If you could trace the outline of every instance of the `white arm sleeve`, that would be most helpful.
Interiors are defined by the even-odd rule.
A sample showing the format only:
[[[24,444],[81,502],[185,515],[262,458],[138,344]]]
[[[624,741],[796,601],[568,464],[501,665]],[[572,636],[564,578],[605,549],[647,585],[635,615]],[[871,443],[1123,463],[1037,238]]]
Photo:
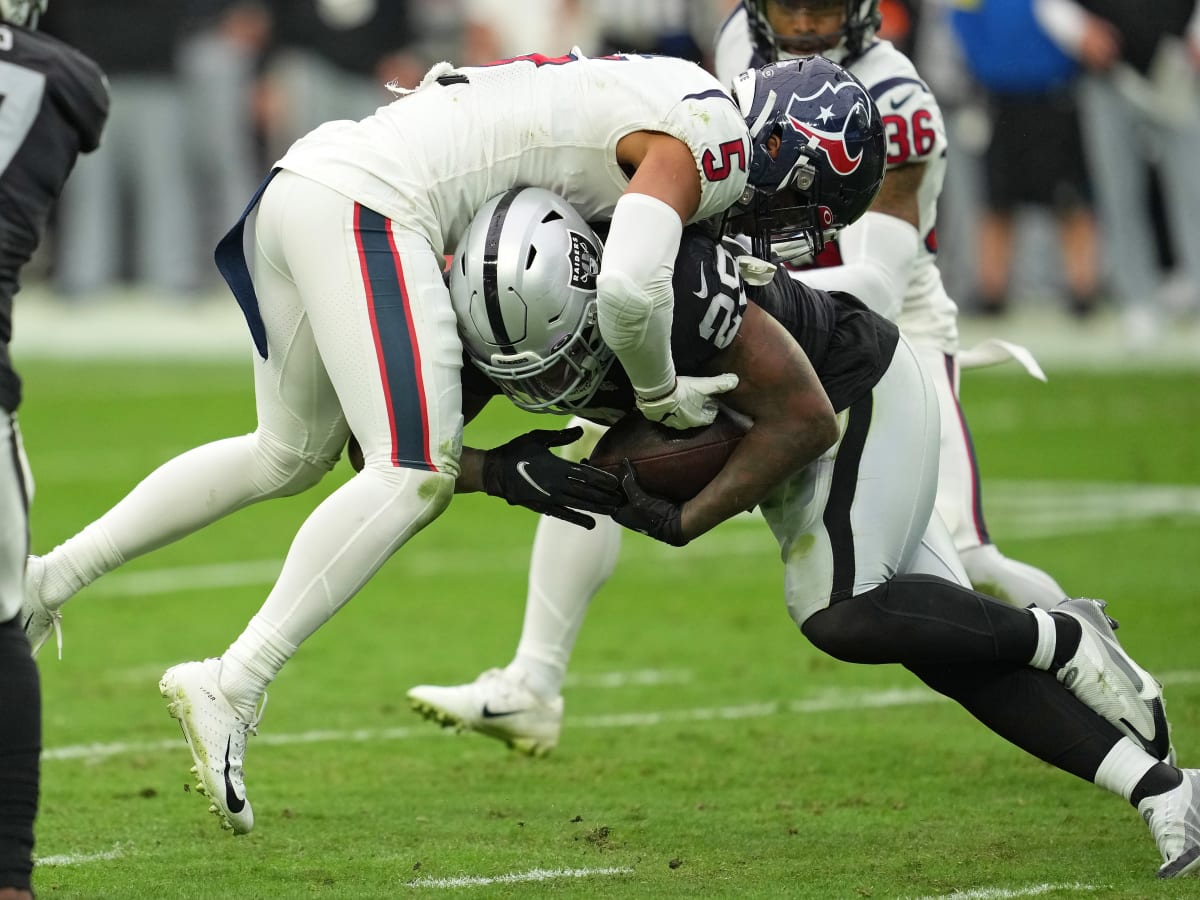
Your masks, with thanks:
[[[843,265],[793,272],[793,277],[812,287],[828,291],[842,291],[852,294],[877,313],[895,322],[900,312],[906,294],[912,266],[919,250],[919,237],[916,228],[898,217],[882,213],[867,212],[858,220],[841,231],[838,238]]]
[[[644,194],[626,193],[617,201],[597,280],[599,329],[603,338],[616,355],[637,393],[644,397],[658,397],[671,392],[675,382],[675,371],[670,348],[673,302],[672,282],[674,261],[680,245],[682,221],[674,209],[662,201]]]

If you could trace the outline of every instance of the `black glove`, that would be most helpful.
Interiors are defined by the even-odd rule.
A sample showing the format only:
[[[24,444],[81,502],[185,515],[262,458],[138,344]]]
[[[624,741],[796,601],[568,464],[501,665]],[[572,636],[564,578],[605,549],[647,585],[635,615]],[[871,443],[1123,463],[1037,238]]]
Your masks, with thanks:
[[[638,482],[632,465],[626,457],[624,461],[625,473],[621,480],[621,486],[627,499],[626,503],[612,513],[612,518],[625,527],[649,536],[659,541],[675,546],[684,546],[689,542],[682,536],[681,519],[681,507],[669,500],[647,493]]]
[[[595,527],[594,519],[577,511],[581,510],[608,515],[626,501],[616,476],[595,467],[567,461],[550,452],[550,448],[571,444],[582,436],[583,428],[574,427],[561,430],[533,430],[485,453],[483,465],[483,487],[487,494],[505,499],[511,505],[520,505],[542,514],[554,516],[590,530]]]

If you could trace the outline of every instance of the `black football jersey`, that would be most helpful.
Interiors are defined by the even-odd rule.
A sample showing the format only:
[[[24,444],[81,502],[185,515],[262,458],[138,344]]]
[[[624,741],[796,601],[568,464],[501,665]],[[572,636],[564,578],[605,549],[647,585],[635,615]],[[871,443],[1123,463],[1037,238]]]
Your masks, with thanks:
[[[753,302],[782,324],[807,354],[836,412],[843,410],[870,391],[886,371],[896,348],[899,333],[896,326],[847,293],[831,293],[810,288],[779,269],[770,283],[762,287],[745,287],[740,279],[734,255],[699,226],[685,228],[675,263],[672,351],[678,375],[701,375],[703,365],[732,341],[739,330],[747,303]],[[632,387],[620,364],[615,362],[588,408],[578,414],[601,424],[611,424],[636,407]],[[463,372],[464,390],[480,396],[490,396],[500,392],[477,367],[465,358]]]
[[[88,58],[50,35],[0,23],[0,405],[12,412],[20,400],[20,382],[12,369],[8,351],[12,322],[12,299],[18,289],[18,271],[31,258],[44,233],[53,206],[79,154],[97,148],[110,101],[103,72]]]

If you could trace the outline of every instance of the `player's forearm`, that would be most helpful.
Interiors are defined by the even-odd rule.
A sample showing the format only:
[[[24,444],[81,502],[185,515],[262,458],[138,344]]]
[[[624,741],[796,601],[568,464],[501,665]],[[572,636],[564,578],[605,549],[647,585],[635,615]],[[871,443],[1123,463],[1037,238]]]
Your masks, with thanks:
[[[483,470],[485,451],[463,446],[460,462],[460,469],[455,484],[454,493],[470,493],[483,491]]]
[[[692,500],[684,504],[681,515],[682,532],[688,540],[692,540],[733,516],[756,507],[789,478],[820,457],[837,438],[836,422],[830,409],[828,416],[814,415],[812,428],[787,426],[780,428],[770,424],[756,425],[748,431],[719,475]]]
[[[672,279],[682,226],[679,215],[667,204],[642,194],[625,194],[617,204],[597,281],[599,327],[605,341],[616,355],[638,394],[644,397],[659,397],[672,391],[676,372],[669,352],[673,303]]]

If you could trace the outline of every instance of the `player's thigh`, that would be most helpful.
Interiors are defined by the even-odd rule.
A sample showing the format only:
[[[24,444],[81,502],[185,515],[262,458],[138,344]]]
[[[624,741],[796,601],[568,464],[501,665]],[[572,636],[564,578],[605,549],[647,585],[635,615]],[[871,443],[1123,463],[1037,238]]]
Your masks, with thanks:
[[[936,347],[920,346],[917,351],[934,386],[940,415],[940,463],[936,507],[957,549],[966,550],[989,542],[982,506],[977,463],[969,428],[958,398],[958,369],[956,359]]]
[[[409,467],[456,474],[462,439],[461,384],[461,346],[449,297],[441,276],[441,261],[424,238],[314,182],[293,177],[289,205],[297,215],[307,215],[304,227],[283,229],[283,248],[303,316],[307,319],[317,358],[349,426],[363,449],[364,465]],[[310,355],[298,329],[293,344],[308,362]]]
[[[301,456],[329,460],[339,453],[347,438],[347,427],[340,402],[317,347],[310,320],[292,267],[294,231],[310,227],[309,221],[297,207],[306,204],[302,189],[309,182],[283,171],[271,182],[259,205],[255,234],[254,285],[267,338],[268,355],[266,360],[254,352],[254,372],[258,429]],[[330,266],[339,266],[335,247],[322,254]]]
[[[789,612],[798,624],[838,599],[866,592],[906,569],[917,552],[932,512],[938,465],[938,411],[933,385],[906,341],[901,341],[891,366],[869,395],[838,415],[842,433],[837,444],[763,504],[762,512],[780,543],[785,569],[785,590]]]
[[[24,589],[24,568],[29,547],[27,510],[31,484],[19,433],[10,414],[0,408],[0,622],[7,622],[20,611]]]

